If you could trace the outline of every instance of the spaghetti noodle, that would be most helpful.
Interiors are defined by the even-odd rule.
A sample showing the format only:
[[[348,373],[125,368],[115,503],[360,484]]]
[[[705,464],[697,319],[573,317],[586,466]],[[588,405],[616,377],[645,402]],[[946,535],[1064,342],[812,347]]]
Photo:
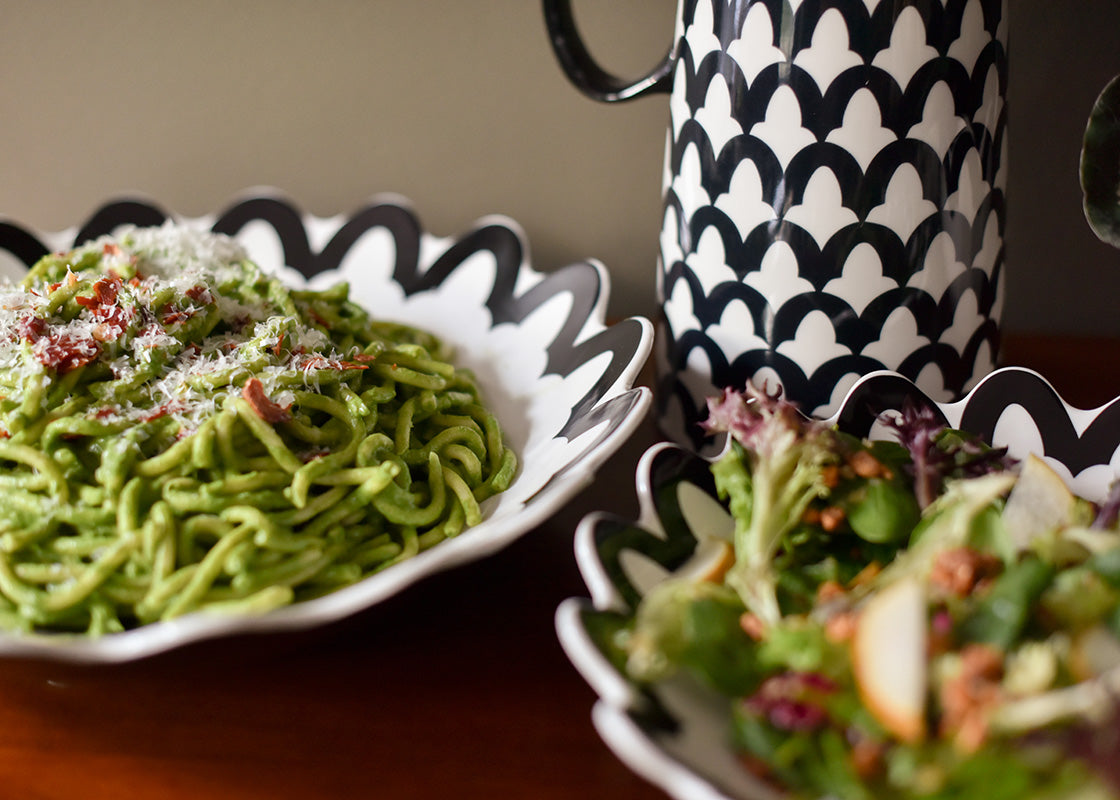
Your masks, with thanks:
[[[470,372],[451,364],[449,349],[434,336],[408,326],[373,319],[349,297],[345,283],[326,290],[292,289],[258,269],[233,239],[169,224],[158,228],[134,228],[40,260],[20,283],[0,291],[0,628],[100,635],[198,611],[257,613],[332,591],[399,562],[481,521],[480,502],[508,487],[517,463]]]

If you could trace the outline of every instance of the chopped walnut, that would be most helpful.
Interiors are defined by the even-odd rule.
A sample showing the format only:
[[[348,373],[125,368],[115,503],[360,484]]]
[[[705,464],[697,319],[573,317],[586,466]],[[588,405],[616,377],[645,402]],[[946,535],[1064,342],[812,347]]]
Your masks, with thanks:
[[[880,773],[884,767],[884,758],[886,747],[884,743],[869,738],[865,736],[859,736],[851,743],[850,756],[852,766],[857,775],[864,779],[870,778]]]
[[[930,576],[931,585],[943,591],[947,594],[963,597],[971,594],[981,585],[998,575],[1002,568],[1002,564],[999,558],[993,554],[983,553],[967,546],[963,546],[940,552],[935,559]]]
[[[944,681],[940,689],[939,696],[942,715],[939,723],[942,734],[952,738],[957,746],[964,752],[975,752],[986,740],[988,729],[987,717],[990,711],[1002,698],[1001,680],[1003,675],[1003,654],[997,649],[987,644],[970,644],[960,651],[958,672]]]
[[[835,506],[830,506],[822,509],[820,517],[820,523],[823,530],[830,533],[838,530],[845,518],[845,513],[842,508]]]
[[[758,616],[750,612],[744,612],[739,619],[739,623],[742,630],[752,639],[756,641],[760,641],[764,639],[766,635],[766,626]]]
[[[828,618],[824,625],[824,631],[826,639],[833,643],[838,644],[848,641],[854,636],[857,625],[857,613],[850,611],[842,611]]]
[[[876,457],[866,450],[857,450],[847,460],[848,464],[856,475],[861,478],[868,479],[890,476],[890,472]]]

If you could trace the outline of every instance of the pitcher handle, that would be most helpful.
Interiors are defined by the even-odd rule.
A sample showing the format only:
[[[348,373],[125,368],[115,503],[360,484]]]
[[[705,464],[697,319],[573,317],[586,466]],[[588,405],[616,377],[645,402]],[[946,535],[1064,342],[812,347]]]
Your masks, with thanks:
[[[671,48],[660,62],[647,74],[633,81],[618,77],[604,70],[591,56],[579,34],[573,17],[570,0],[543,0],[544,13],[551,44],[562,68],[570,81],[585,94],[596,100],[607,102],[621,102],[654,93],[668,93],[671,88],[671,73],[676,60],[675,48]]]

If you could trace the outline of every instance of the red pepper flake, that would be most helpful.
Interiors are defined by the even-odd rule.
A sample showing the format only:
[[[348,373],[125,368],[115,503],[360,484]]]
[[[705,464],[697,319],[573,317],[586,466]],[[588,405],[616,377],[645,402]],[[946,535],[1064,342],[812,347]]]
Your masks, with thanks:
[[[17,326],[20,336],[26,341],[32,343],[36,342],[47,333],[48,325],[45,319],[31,315],[20,319]]]
[[[140,330],[139,337],[154,338],[167,334],[162,326],[154,322],[146,325]],[[193,342],[184,347],[184,354],[190,355],[194,346]],[[153,349],[159,345],[155,343],[150,342],[145,345],[145,349]]]
[[[117,305],[100,307],[94,312],[99,323],[94,329],[92,334],[94,339],[101,342],[113,341],[119,338],[124,333],[129,321],[134,314],[133,309],[125,310]]]
[[[181,323],[186,321],[195,316],[196,312],[192,310],[177,310],[169,307],[162,312],[160,320],[165,326]]]
[[[99,279],[91,286],[92,296],[78,296],[74,299],[80,306],[96,311],[104,307],[111,307],[115,305],[118,297],[119,290],[122,284],[120,278],[114,275]]]
[[[95,282],[92,288],[95,296],[102,305],[112,305],[116,303],[122,282],[119,276],[112,274],[112,275],[102,278]]]
[[[352,356],[352,360],[359,362],[370,363],[374,362],[378,360],[378,356],[373,354],[359,353]]]
[[[284,407],[272,401],[267,395],[260,380],[256,378],[250,378],[243,388],[242,395],[259,417],[272,424],[289,420],[291,415],[288,407]]]
[[[302,369],[330,369],[336,367],[336,363],[320,355],[315,355],[305,360],[302,365]]]
[[[162,404],[150,411],[140,417],[140,420],[145,422],[149,421],[153,421],[172,414],[181,413],[187,410],[187,405],[179,401],[173,401],[171,402]]]
[[[212,294],[206,286],[196,285],[185,291],[185,295],[191,300],[202,305],[211,305],[214,301]]]
[[[282,346],[285,340],[286,335],[286,331],[281,331],[277,341],[273,348],[274,355],[279,356],[281,352]]]
[[[124,251],[115,243],[110,242],[105,244],[103,248],[103,254],[107,256],[120,256]]]
[[[55,369],[60,375],[94,361],[100,353],[100,348],[92,337],[77,336],[67,333],[57,333],[37,339],[33,346],[34,355],[44,366]]]
[[[11,438],[10,437],[10,433],[6,430],[0,430],[0,438],[5,439]]]

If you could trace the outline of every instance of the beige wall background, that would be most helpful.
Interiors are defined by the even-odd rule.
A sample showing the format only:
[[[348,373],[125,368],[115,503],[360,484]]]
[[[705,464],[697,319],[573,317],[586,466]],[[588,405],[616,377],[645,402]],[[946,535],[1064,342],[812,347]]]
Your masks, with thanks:
[[[604,261],[612,275],[611,314],[655,314],[653,279],[660,217],[660,175],[668,99],[662,96],[609,107],[584,98],[566,82],[553,58],[536,0],[192,0],[186,3],[163,0],[5,0],[0,18],[0,213],[48,230],[81,222],[104,198],[140,191],[178,214],[197,215],[219,208],[248,186],[273,185],[319,216],[350,211],[378,192],[395,192],[410,197],[427,229],[441,235],[458,234],[486,213],[506,213],[526,228],[535,266],[546,271],[589,256]],[[1005,324],[1008,330],[1119,334],[1120,254],[1096,241],[1081,215],[1077,166],[1084,121],[1099,90],[1120,67],[1116,40],[1120,11],[1118,0],[1010,0],[1012,41],[1010,222]],[[583,0],[575,5],[587,38],[607,66],[634,75],[656,62],[668,45],[677,0]]]

